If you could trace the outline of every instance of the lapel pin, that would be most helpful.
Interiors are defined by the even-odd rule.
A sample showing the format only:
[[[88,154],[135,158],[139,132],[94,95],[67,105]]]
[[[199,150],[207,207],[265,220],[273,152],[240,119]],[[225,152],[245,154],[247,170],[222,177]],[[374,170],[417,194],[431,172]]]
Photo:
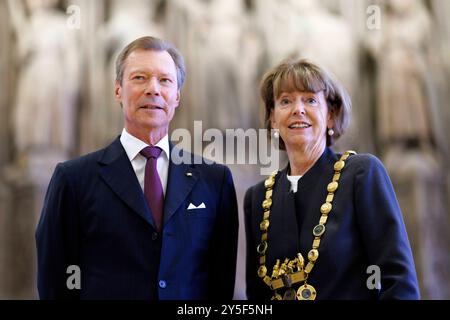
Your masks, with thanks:
[[[188,177],[192,177],[192,173],[191,172],[187,172],[186,175]]]

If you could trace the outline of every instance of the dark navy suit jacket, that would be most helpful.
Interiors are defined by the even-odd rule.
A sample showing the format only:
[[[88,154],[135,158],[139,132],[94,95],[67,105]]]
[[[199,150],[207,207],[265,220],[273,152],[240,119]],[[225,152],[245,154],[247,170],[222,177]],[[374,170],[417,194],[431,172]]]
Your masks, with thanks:
[[[131,164],[120,142],[117,138],[111,145],[104,149],[58,165],[50,182],[36,233],[38,260],[38,286],[40,299],[172,299],[206,299],[221,300],[232,299],[234,287],[238,230],[238,214],[235,190],[230,171],[227,167],[217,164],[170,164],[165,201],[163,230],[161,235],[156,234],[152,215]],[[70,265],[78,265],[81,272],[81,289],[69,290],[65,282],[73,273],[65,273]],[[186,210],[190,203],[198,207],[203,201],[205,209]],[[195,159],[191,154],[175,149],[186,158]]]
[[[375,156],[367,155],[351,155],[346,162],[334,198],[319,249],[319,256],[307,282],[317,289],[317,299],[419,299],[418,284],[411,250],[401,212],[390,180],[382,164]],[[313,238],[312,229],[319,223],[321,206],[325,201],[327,194],[327,184],[333,179],[333,165],[340,157],[327,147],[323,154],[310,170],[305,173],[298,183],[298,190],[295,194],[290,191],[290,183],[287,178],[289,165],[277,175],[273,193],[268,239],[267,260],[266,265],[270,276],[276,259],[293,259],[299,251],[307,261],[307,255],[312,246]],[[247,246],[247,260],[246,277],[248,298],[254,300],[268,300],[274,292],[258,277],[259,255],[256,250],[261,240],[261,232],[259,228],[263,213],[261,204],[265,196],[264,184],[262,182],[248,189],[244,199]],[[378,266],[380,271],[381,289],[368,289],[367,280],[375,272],[366,269],[372,265]]]

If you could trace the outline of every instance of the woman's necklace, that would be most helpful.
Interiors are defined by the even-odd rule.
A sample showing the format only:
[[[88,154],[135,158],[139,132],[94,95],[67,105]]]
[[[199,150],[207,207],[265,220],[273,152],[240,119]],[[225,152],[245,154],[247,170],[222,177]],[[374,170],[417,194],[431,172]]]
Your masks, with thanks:
[[[340,176],[348,157],[357,152],[351,151],[346,151],[334,165],[334,173],[332,181],[327,186],[328,193],[325,202],[320,208],[321,216],[318,224],[313,228],[312,232],[314,236],[312,248],[308,253],[308,262],[305,267],[305,261],[301,253],[297,253],[297,257],[292,259],[286,258],[280,266],[280,259],[276,260],[271,276],[268,275],[268,271],[266,265],[266,253],[268,249],[268,233],[270,222],[270,210],[272,203],[272,197],[275,180],[278,171],[273,172],[265,181],[265,199],[262,204],[264,210],[263,215],[263,219],[260,224],[260,230],[262,231],[261,242],[257,247],[257,251],[260,255],[259,262],[258,275],[271,289],[275,291],[272,300],[314,300],[317,294],[315,288],[311,285],[307,283],[308,277],[319,257],[319,249],[321,238],[325,232],[325,227],[329,214],[332,209],[332,203],[336,190],[338,189]],[[287,288],[282,298],[282,296],[276,291],[283,288]],[[293,284],[301,283],[297,291],[293,288]]]

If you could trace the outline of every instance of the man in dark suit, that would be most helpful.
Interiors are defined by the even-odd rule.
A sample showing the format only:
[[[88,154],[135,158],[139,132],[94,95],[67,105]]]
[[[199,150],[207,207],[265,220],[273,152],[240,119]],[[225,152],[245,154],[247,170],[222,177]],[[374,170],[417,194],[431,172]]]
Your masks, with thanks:
[[[58,165],[51,180],[36,233],[38,260],[38,288],[41,299],[203,299],[224,300],[232,298],[234,289],[238,228],[238,213],[234,185],[229,168],[218,164],[206,164],[202,159],[178,149],[168,140],[168,127],[180,100],[180,90],[184,82],[185,70],[182,56],[170,43],[151,37],[144,37],[131,42],[117,58],[115,94],[123,109],[125,126],[121,135],[106,148]],[[76,275],[73,271],[79,271],[79,286],[73,285],[71,277]],[[175,163],[173,155],[178,159],[189,159],[188,163]]]

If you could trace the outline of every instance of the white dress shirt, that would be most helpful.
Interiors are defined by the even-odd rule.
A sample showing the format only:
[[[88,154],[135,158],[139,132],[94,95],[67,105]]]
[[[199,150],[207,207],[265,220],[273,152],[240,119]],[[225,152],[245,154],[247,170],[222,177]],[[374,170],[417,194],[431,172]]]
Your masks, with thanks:
[[[293,191],[291,192],[296,193],[298,188],[298,183],[299,179],[303,176],[299,175],[287,175],[287,179],[289,180],[291,184],[291,188],[290,191]]]
[[[140,151],[149,145],[137,138],[127,132],[125,128],[123,128],[120,140],[131,163],[142,190],[144,190],[145,168],[147,159],[139,153]],[[166,194],[167,178],[168,180],[169,161],[170,153],[168,136],[167,134],[155,145],[162,149],[161,155],[157,158],[157,170],[161,181],[164,194]]]

